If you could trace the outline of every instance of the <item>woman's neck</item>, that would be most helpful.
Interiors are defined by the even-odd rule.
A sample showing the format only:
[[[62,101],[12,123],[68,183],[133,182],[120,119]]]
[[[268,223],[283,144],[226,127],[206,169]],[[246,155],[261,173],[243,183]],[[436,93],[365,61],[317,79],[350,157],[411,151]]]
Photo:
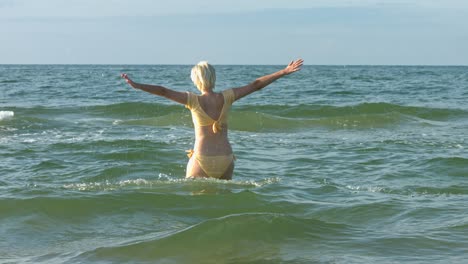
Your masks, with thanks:
[[[201,93],[202,97],[204,95],[211,95],[216,93],[212,90],[208,90],[206,91],[202,91]]]

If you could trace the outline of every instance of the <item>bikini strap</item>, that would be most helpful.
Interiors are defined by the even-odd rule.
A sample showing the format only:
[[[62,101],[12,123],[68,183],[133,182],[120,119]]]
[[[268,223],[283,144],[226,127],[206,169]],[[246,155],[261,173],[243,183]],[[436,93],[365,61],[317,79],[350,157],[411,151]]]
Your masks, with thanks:
[[[224,104],[222,110],[218,119],[214,122],[212,127],[214,133],[217,133],[222,130],[222,124],[223,122],[227,122],[227,114],[231,106],[235,99],[234,90],[230,89],[222,92],[222,93],[224,100]]]
[[[187,157],[190,159],[193,155],[194,154],[194,150],[193,149],[190,149],[185,151],[187,153]]]
[[[198,103],[198,101],[195,94],[190,92],[186,92],[187,94],[187,104],[185,106],[186,108],[191,110],[197,107]]]

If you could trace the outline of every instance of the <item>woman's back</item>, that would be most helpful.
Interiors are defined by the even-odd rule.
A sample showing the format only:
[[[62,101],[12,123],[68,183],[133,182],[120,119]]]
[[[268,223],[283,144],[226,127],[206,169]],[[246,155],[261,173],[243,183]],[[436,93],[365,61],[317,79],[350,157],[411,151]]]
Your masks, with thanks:
[[[228,90],[221,93],[208,92],[198,96],[189,93],[189,98],[187,106],[191,111],[195,130],[195,141],[194,152],[199,154],[210,155],[231,154],[232,150],[228,140],[228,133],[227,120],[230,107],[234,100],[234,95],[232,90]]]
[[[222,94],[220,93],[209,93],[211,94],[206,94],[199,96],[197,96],[199,104],[205,113],[214,120],[218,120],[222,110],[224,103],[224,98]]]

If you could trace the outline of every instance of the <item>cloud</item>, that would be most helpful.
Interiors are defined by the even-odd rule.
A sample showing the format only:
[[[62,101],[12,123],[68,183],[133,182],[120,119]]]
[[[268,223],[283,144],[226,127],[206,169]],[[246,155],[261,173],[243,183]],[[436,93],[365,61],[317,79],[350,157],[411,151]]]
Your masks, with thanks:
[[[0,0],[0,8],[2,8],[13,7],[15,3],[13,0]]]
[[[466,64],[468,53],[464,47],[468,45],[468,34],[465,29],[468,25],[468,9],[461,8],[455,9],[453,5],[442,8],[434,8],[416,0],[398,1],[370,1],[322,1],[310,1],[316,5],[306,7],[308,2],[298,0],[295,6],[281,7],[285,2],[272,0],[270,6],[254,4],[243,11],[216,12],[200,14],[195,12],[191,13],[141,15],[136,11],[152,13],[153,1],[135,0],[133,7],[128,0],[96,1],[93,12],[91,0],[49,0],[42,10],[32,11],[35,3],[43,1],[24,0],[17,2],[18,8],[31,9],[31,14],[43,14],[19,19],[4,19],[0,13],[0,34],[10,36],[0,54],[2,61],[10,63],[160,63],[191,63],[198,60],[207,59],[216,63],[237,64],[249,63],[272,64],[300,55],[313,64]],[[203,10],[225,9],[230,5],[221,3],[208,6],[212,1],[199,1]],[[115,4],[104,12],[97,5]],[[47,10],[51,3],[59,4],[55,10]],[[165,10],[172,10],[172,5],[164,5]],[[171,0],[180,4],[189,0]],[[70,9],[64,6],[68,3],[74,7]],[[247,0],[239,0],[244,6]],[[47,16],[42,11],[52,14]]]
[[[156,1],[148,0],[66,0],[49,0],[45,1],[31,0],[0,0],[0,17],[4,18],[31,17],[97,17],[120,16],[149,16],[164,15],[187,14],[208,14],[252,12],[271,9],[293,9],[348,8],[405,8],[416,9],[420,8],[427,9],[468,9],[468,1],[464,0],[447,0],[443,1],[433,0],[316,0],[312,1],[308,0],[297,0],[293,1],[275,0],[258,0],[254,1],[248,0],[227,1],[211,0],[201,0],[197,1],[189,0]]]

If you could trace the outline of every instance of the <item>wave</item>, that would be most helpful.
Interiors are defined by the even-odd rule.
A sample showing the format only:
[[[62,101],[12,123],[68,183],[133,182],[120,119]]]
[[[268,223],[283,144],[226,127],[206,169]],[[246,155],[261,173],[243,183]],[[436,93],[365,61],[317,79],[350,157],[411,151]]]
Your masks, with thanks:
[[[175,114],[177,113],[182,114],[185,110],[184,106],[175,104],[148,103],[142,102],[127,102],[123,103],[119,103],[107,105],[100,105],[92,106],[80,107],[81,110],[89,113],[94,115],[103,116],[122,117],[138,117],[142,118],[151,117],[162,116],[170,114]]]
[[[467,119],[468,111],[457,109],[404,106],[386,103],[363,103],[358,105],[344,106],[314,105],[246,105],[234,106],[229,118],[230,128],[234,130],[260,132],[286,132],[317,127],[322,127],[334,129],[362,129],[391,127],[402,124],[411,123],[426,126],[436,126],[459,119]],[[190,112],[180,105],[153,103],[138,103],[131,102],[107,105],[87,106],[68,108],[51,108],[37,107],[29,109],[18,108],[16,112],[22,112],[22,119],[39,118],[54,121],[60,121],[73,120],[73,118],[81,118],[80,122],[110,122],[115,125],[126,125],[168,127],[174,126],[179,127],[193,127]],[[70,118],[63,119],[62,115],[70,115]],[[4,113],[3,116],[13,115]]]
[[[4,80],[0,81],[0,83],[5,84],[9,84],[18,83],[22,81],[20,80]]]
[[[320,118],[338,116],[367,115],[386,114],[395,112],[405,115],[431,120],[446,120],[452,118],[463,117],[467,117],[468,111],[460,109],[420,107],[416,106],[404,106],[382,102],[375,103],[363,103],[355,105],[341,106],[317,105],[244,105],[237,106],[235,104],[231,113],[235,115],[238,111],[246,113],[262,113],[285,118]],[[81,109],[99,115],[106,115],[119,116],[123,117],[128,116],[153,117],[176,113],[189,113],[182,105],[151,103],[138,103],[130,102],[128,103],[122,103],[107,105],[92,106]]]
[[[142,207],[166,209],[170,209],[172,204],[177,204],[181,207],[198,207],[200,199],[205,201],[204,197],[190,199],[186,198],[218,194],[227,195],[235,199],[213,201],[211,205],[223,210],[231,205],[236,206],[243,205],[249,208],[253,206],[259,209],[275,208],[276,206],[264,200],[262,196],[252,192],[251,190],[278,183],[279,178],[267,178],[256,180],[242,180],[222,181],[215,179],[189,179],[173,177],[168,175],[161,174],[155,179],[146,179],[142,178],[112,181],[108,180],[96,181],[86,181],[75,183],[64,184],[60,186],[44,185],[36,185],[27,187],[21,186],[9,186],[4,189],[4,198],[0,199],[0,215],[13,215],[23,212],[29,212],[34,211],[38,208],[47,208],[47,216],[70,219],[79,216],[83,217],[112,211],[127,207],[138,211]],[[37,192],[38,188],[42,191]]]
[[[265,108],[274,113],[277,113],[286,117],[323,117],[345,116],[368,115],[373,115],[394,113],[431,120],[446,120],[455,117],[467,117],[468,111],[457,109],[431,108],[427,107],[405,106],[381,102],[379,103],[362,103],[357,105],[341,106],[311,105],[285,106],[278,108],[266,106],[259,109]]]
[[[360,129],[386,127],[407,123],[414,123],[424,125],[440,125],[441,122],[459,118],[468,118],[468,112],[460,109],[447,109],[420,107],[402,106],[385,103],[365,103],[352,106],[331,106],[309,105],[287,106],[268,105],[255,107],[249,106],[245,107],[241,107],[238,111],[234,111],[231,115],[232,128],[242,130],[251,130],[256,131],[263,130],[290,130],[315,127],[340,128],[355,128]]]
[[[10,119],[14,117],[14,112],[12,111],[0,111],[0,121]]]
[[[464,186],[457,185],[439,186],[419,185],[397,186],[390,184],[384,184],[370,185],[366,184],[360,185],[341,184],[327,180],[322,183],[320,190],[328,191],[328,190],[332,193],[340,192],[367,193],[377,193],[391,195],[414,196],[419,196],[432,195],[436,196],[461,195],[468,195],[468,189]],[[407,178],[409,176],[398,176],[392,175],[391,178],[395,180],[395,177]],[[390,179],[386,179],[387,182]]]
[[[152,126],[162,127],[175,126],[183,126],[187,127],[191,126],[191,119],[188,114],[178,113],[173,112],[165,115],[154,117],[143,118],[124,120],[115,120],[112,124],[119,125],[131,125]]]
[[[413,122],[425,125],[439,125],[441,121],[446,121],[452,118],[462,117],[466,117],[468,113],[462,110],[444,109],[421,108],[417,107],[406,107],[381,103],[376,104],[362,104],[355,106],[336,107],[332,106],[314,106],[302,105],[293,107],[285,106],[270,105],[255,107],[251,106],[245,107],[240,107],[231,112],[229,120],[230,128],[235,130],[259,132],[264,131],[290,131],[315,127],[340,128],[356,128],[361,129],[371,128],[388,127],[408,122]],[[151,112],[151,117],[142,118],[148,111],[139,112],[139,118],[135,119],[131,118],[126,120],[116,120],[114,124],[135,125],[160,126],[181,126],[192,127],[190,114],[179,109],[173,111],[173,107],[161,107],[160,112]]]
[[[430,159],[426,160],[422,160],[420,166],[425,167],[429,174],[433,174],[439,176],[463,177],[462,178],[468,177],[468,158],[454,156],[456,157],[437,157]]]
[[[467,186],[452,185],[454,186],[440,187],[412,187],[406,188],[407,192],[413,195],[424,195],[443,196],[448,196],[461,195],[463,196],[468,195],[468,191]]]
[[[388,76],[384,76],[366,75],[359,75],[355,76],[351,76],[350,79],[351,80],[356,81],[360,81],[372,83],[378,81],[391,81],[396,80],[396,78],[392,76],[393,77]]]
[[[243,263],[255,261],[276,260],[282,260],[281,248],[286,245],[300,247],[305,247],[301,241],[308,241],[309,246],[313,242],[319,243],[324,239],[337,239],[345,234],[348,226],[341,224],[329,223],[314,219],[306,219],[284,214],[266,213],[243,213],[241,214],[232,214],[217,218],[213,218],[180,230],[165,232],[156,232],[151,236],[138,241],[130,241],[125,244],[99,248],[80,254],[75,260],[93,261],[100,260],[118,259],[122,261],[137,261],[150,262],[159,261],[163,262],[202,263],[223,263],[227,260],[233,263]]]
[[[136,187],[140,190],[143,188],[155,189],[162,186],[178,186],[185,185],[188,187],[208,187],[206,186],[219,187],[240,188],[243,190],[247,188],[261,187],[265,185],[272,184],[279,182],[280,178],[266,178],[259,180],[239,180],[221,181],[217,179],[206,178],[194,179],[179,178],[159,173],[158,179],[154,180],[142,179],[143,178],[117,181],[112,182],[108,181],[102,181],[78,183],[64,185],[63,187],[67,189],[84,191],[109,190],[123,189]]]
[[[458,157],[438,157],[427,160],[425,163],[427,164],[431,164],[436,166],[451,167],[465,167],[468,163],[468,158]]]
[[[354,192],[367,192],[388,194],[392,195],[396,195],[413,196],[413,197],[420,196],[447,196],[468,195],[468,189],[464,186],[455,185],[443,187],[425,186],[406,186],[399,188],[379,186],[353,186],[349,185],[344,188]]]

